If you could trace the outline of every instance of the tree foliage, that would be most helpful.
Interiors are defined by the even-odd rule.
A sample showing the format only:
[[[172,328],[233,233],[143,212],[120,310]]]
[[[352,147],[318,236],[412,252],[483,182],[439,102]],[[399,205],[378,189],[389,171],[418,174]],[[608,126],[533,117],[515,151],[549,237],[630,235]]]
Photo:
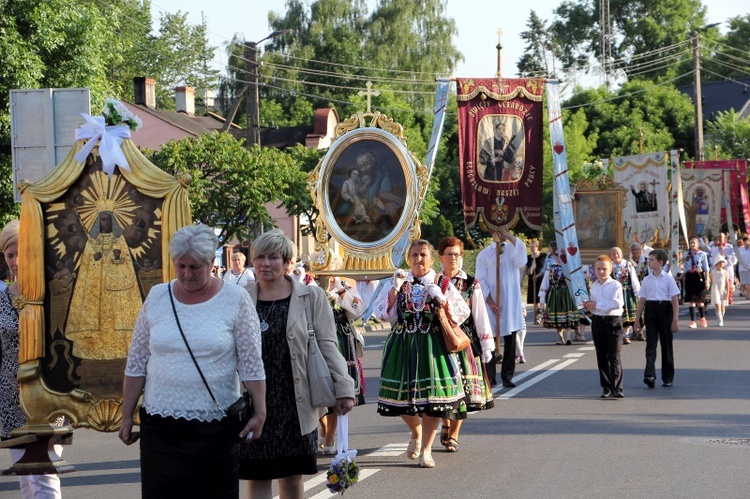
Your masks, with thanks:
[[[719,112],[717,118],[713,121],[707,123],[706,128],[706,150],[712,150],[716,145],[718,148],[717,154],[722,158],[741,159],[750,159],[750,122],[747,118],[742,119],[736,111],[732,110],[726,112]]]
[[[693,32],[704,27],[706,23],[706,9],[699,0],[610,0],[610,38],[612,58],[627,75],[639,74],[648,69],[648,79],[654,79],[671,73],[684,60],[677,58],[665,60],[665,55],[672,54],[671,47],[688,40]],[[554,11],[556,19],[551,26],[553,38],[564,66],[568,68],[587,67],[592,61],[600,59],[602,44],[599,0],[565,0]],[[635,60],[634,55],[642,55]]]
[[[288,197],[290,186],[299,186],[304,174],[292,157],[277,149],[254,147],[248,148],[227,133],[214,132],[195,138],[188,138],[167,143],[157,152],[151,153],[150,160],[169,174],[186,173],[193,177],[189,190],[189,197],[194,220],[210,226],[221,228],[220,240],[227,241],[236,236],[242,240],[250,235],[253,224],[274,225],[264,204]]]

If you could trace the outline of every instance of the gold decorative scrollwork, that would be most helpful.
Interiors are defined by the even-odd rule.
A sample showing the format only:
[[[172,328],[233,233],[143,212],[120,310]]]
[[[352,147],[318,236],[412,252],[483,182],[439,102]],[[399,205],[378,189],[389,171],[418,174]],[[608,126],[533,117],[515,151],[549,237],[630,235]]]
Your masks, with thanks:
[[[393,249],[401,238],[418,239],[420,225],[417,210],[426,193],[429,181],[427,169],[408,148],[403,126],[378,111],[357,113],[337,124],[334,142],[326,155],[308,176],[307,185],[314,205],[320,214],[315,223],[316,250],[320,256],[310,263],[314,271],[326,270],[331,260],[331,242],[338,243],[344,266],[338,273],[342,275],[392,271],[396,265],[393,261]]]

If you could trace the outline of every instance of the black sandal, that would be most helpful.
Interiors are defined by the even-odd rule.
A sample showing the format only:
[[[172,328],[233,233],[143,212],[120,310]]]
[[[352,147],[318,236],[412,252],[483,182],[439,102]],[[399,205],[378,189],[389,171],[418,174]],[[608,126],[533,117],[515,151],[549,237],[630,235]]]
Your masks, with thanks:
[[[449,441],[449,427],[442,425],[441,430],[440,437],[440,441],[441,445],[445,446],[448,445]]]
[[[446,444],[444,444],[447,452],[458,452],[460,446],[458,441],[454,438],[449,438]]]

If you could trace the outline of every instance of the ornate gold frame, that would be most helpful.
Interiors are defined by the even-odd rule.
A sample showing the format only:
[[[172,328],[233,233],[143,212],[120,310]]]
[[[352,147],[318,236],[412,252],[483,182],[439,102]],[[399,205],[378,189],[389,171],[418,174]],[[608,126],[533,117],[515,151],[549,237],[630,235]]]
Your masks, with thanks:
[[[608,189],[604,190],[575,190],[575,200],[573,204],[575,225],[582,259],[587,258],[594,258],[601,254],[609,255],[610,249],[614,246],[622,247],[623,241],[622,218],[624,198],[622,189]],[[595,236],[588,237],[585,231],[584,216],[602,214],[613,229],[612,239],[604,240]],[[605,210],[588,210],[592,203],[603,206]],[[584,210],[583,201],[586,201],[587,206]]]
[[[76,388],[67,393],[56,392],[47,386],[42,376],[41,361],[46,354],[45,335],[45,228],[42,203],[51,203],[61,197],[80,176],[86,165],[73,158],[85,143],[81,140],[76,143],[66,158],[46,177],[35,183],[24,182],[18,187],[22,194],[21,223],[18,252],[24,256],[24,265],[19,268],[19,325],[19,378],[21,405],[28,419],[27,428],[49,427],[47,423],[60,415],[66,416],[74,427],[88,427],[101,431],[117,431],[122,420],[121,399],[97,399],[89,393]],[[168,249],[171,236],[180,227],[192,223],[188,199],[189,176],[174,177],[164,172],[148,161],[129,139],[125,139],[121,147],[132,171],[120,169],[122,176],[141,193],[162,200],[161,232],[162,278],[165,282],[175,275]],[[87,159],[86,164],[99,154],[97,145]]]
[[[408,150],[402,126],[379,112],[356,113],[337,126],[334,142],[328,152],[308,177],[308,189],[312,197],[313,204],[319,212],[315,228],[316,245],[315,250],[323,256],[310,264],[315,274],[324,274],[329,265],[331,256],[330,239],[337,241],[343,250],[343,266],[336,274],[356,278],[371,278],[391,272],[400,262],[393,262],[393,248],[405,238],[412,242],[420,237],[420,222],[418,218],[417,208],[424,197],[428,184],[427,169],[412,152]],[[369,241],[359,240],[341,226],[342,217],[335,214],[336,206],[332,206],[331,197],[340,187],[332,184],[334,178],[341,183],[342,173],[347,172],[344,158],[351,158],[358,151],[367,151],[371,146],[385,152],[393,164],[397,162],[398,183],[403,180],[403,199],[398,197],[397,202],[403,201],[403,206],[397,223],[389,230],[380,232],[382,237]]]

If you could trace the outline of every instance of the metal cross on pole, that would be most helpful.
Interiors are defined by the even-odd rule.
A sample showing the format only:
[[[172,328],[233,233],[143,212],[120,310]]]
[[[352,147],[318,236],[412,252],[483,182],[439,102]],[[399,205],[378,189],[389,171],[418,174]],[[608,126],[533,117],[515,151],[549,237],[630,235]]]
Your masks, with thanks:
[[[379,91],[372,91],[372,85],[371,81],[367,81],[366,85],[367,89],[366,91],[358,91],[358,95],[362,96],[366,96],[367,102],[367,113],[371,113],[371,97],[380,95]]]

